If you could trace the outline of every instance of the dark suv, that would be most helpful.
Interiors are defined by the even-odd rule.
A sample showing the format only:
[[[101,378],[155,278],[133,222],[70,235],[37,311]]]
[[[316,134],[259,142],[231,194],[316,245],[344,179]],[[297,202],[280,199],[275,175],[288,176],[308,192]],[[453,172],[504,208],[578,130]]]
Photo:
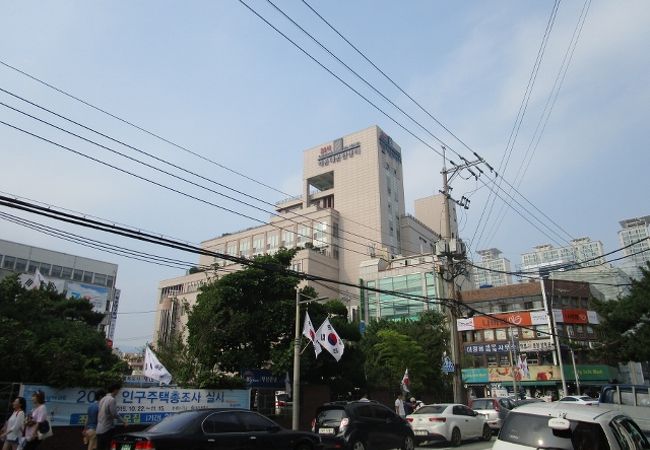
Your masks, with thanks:
[[[354,401],[352,402],[339,402],[327,403],[318,408],[316,415],[312,423],[312,431],[320,434],[325,449],[336,448],[344,448],[350,450],[377,450],[398,448],[404,450],[414,450],[414,434],[407,421],[385,406],[373,401]]]

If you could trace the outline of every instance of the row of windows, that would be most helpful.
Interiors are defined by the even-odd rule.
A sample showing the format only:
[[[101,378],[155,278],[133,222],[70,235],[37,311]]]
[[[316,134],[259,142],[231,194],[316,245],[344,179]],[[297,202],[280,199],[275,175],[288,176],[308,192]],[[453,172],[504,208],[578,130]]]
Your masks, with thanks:
[[[523,297],[516,299],[508,299],[507,301],[497,302],[493,301],[487,302],[483,302],[473,305],[474,308],[482,313],[490,314],[491,313],[499,313],[543,309],[543,301],[541,295],[537,296]],[[569,308],[573,308],[588,309],[590,306],[589,299],[582,297],[575,297],[553,296],[548,301],[554,306],[561,306]]]
[[[104,286],[113,287],[115,280],[114,276],[77,269],[19,258],[7,255],[0,255],[1,268],[22,273],[35,273],[37,269],[45,277],[50,277],[63,279],[67,279]]]

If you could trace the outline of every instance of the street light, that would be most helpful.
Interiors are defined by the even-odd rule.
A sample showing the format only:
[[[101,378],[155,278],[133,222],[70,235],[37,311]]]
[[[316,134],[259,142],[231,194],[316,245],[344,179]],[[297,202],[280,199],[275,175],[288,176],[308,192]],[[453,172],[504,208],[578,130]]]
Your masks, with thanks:
[[[301,293],[298,287],[296,287],[295,310],[295,327],[294,344],[293,367],[292,403],[292,430],[299,430],[300,389],[300,346],[301,342],[300,319],[300,303],[309,303],[315,301],[327,300],[329,297],[311,298]],[[309,299],[301,302],[300,297],[301,295]]]

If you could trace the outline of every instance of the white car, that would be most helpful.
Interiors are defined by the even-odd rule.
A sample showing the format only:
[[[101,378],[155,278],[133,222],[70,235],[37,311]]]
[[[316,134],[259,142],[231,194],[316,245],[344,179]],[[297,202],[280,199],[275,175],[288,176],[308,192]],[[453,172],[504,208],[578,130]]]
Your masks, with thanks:
[[[458,447],[463,439],[479,438],[489,442],[493,432],[486,422],[486,417],[462,404],[433,404],[423,406],[406,418],[414,432],[416,443],[420,443],[428,441],[449,441],[453,445]]]
[[[617,411],[598,405],[586,408],[582,405],[558,402],[548,403],[544,402],[523,405],[510,411],[503,424],[497,439],[491,449],[495,450],[553,449],[624,450],[650,450],[650,444],[638,426],[632,419]]]
[[[577,404],[588,405],[598,405],[598,399],[592,398],[587,396],[573,395],[563,397],[558,401],[563,402],[569,402]]]

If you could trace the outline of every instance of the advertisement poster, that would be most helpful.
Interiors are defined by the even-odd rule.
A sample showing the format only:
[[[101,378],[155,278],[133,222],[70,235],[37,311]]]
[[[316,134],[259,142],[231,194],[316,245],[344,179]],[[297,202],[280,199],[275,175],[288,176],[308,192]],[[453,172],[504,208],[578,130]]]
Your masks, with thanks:
[[[492,367],[488,368],[488,377],[490,382],[505,382],[513,380],[513,370],[514,368],[514,373],[516,381],[548,381],[559,380],[561,379],[559,369],[557,366],[548,365],[540,366],[528,366],[525,362],[521,362],[515,367]]]
[[[154,387],[144,388],[125,388],[120,390],[116,399],[118,412],[130,424],[151,424],[156,423],[166,416],[181,411],[210,408],[233,408],[250,409],[250,390],[219,390],[197,389],[163,388]],[[37,390],[41,390],[45,393],[47,410],[53,426],[84,425],[87,417],[87,408],[95,399],[95,390],[80,388],[57,389],[41,385],[21,385],[20,395],[27,400],[29,413],[31,406],[30,397]]]
[[[93,285],[74,282],[68,282],[67,291],[68,296],[75,299],[85,300],[91,303],[94,311],[104,313],[109,294],[109,288],[100,286]]]

